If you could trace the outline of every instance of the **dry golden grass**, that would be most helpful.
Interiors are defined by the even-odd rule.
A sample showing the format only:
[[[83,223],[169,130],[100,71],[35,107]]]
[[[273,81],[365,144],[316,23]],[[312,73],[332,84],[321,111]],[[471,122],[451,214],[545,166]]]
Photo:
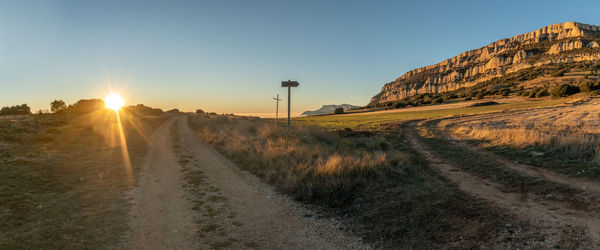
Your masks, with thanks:
[[[483,145],[489,147],[506,147],[521,151],[521,154],[548,161],[542,164],[549,166],[555,163],[560,164],[562,160],[572,164],[579,164],[581,168],[571,174],[593,176],[600,175],[597,167],[600,163],[600,99],[592,99],[590,100],[549,108],[527,110],[463,118],[443,120],[439,125],[461,138],[478,140],[483,141]],[[550,162],[553,157],[559,158],[554,162]]]
[[[120,241],[127,229],[127,216],[128,202],[124,193],[133,185],[133,176],[125,167],[113,117],[109,113],[99,112],[94,114],[84,115],[31,115],[9,118],[0,120],[0,249],[113,248]],[[123,118],[125,131],[134,172],[144,159],[147,147],[145,138],[161,120],[129,116]]]
[[[282,188],[286,191],[293,192],[299,198],[308,200],[319,199],[333,205],[345,202],[354,194],[347,191],[357,189],[366,182],[366,179],[384,169],[409,162],[408,155],[390,149],[388,142],[381,138],[375,137],[356,138],[352,140],[340,137],[333,133],[312,127],[301,127],[288,131],[286,127],[275,127],[271,124],[247,119],[222,116],[213,118],[199,119],[192,119],[193,126],[197,128],[202,138],[209,143],[214,145],[224,152],[231,154],[251,171]]]
[[[189,117],[190,124],[202,138],[239,166],[255,174],[284,192],[302,201],[320,205],[327,211],[349,221],[348,225],[368,242],[382,248],[444,248],[450,246],[458,248],[467,248],[503,246],[508,248],[517,246],[531,235],[505,231],[504,224],[509,223],[524,231],[521,223],[460,192],[457,188],[433,173],[405,142],[400,127],[396,127],[384,134],[372,136],[340,137],[338,133],[324,128],[297,126],[288,131],[286,127],[275,128],[270,120],[228,116],[203,116]],[[504,237],[515,243],[505,244]]]

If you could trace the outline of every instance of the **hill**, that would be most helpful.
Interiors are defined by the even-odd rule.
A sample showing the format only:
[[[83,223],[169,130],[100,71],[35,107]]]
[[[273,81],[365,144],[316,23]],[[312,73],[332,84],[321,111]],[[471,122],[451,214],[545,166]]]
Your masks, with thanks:
[[[356,106],[348,104],[342,104],[340,105],[324,105],[319,109],[312,111],[305,111],[300,115],[305,116],[328,114],[333,113],[336,108],[341,107],[346,111],[356,108],[358,108],[361,106]]]
[[[437,94],[466,88],[514,73],[521,73],[530,74],[527,81],[547,73],[549,65],[563,64],[561,69],[549,69],[553,70],[564,70],[571,65],[578,65],[600,60],[600,27],[576,22],[566,22],[547,26],[531,32],[496,41],[486,46],[466,52],[436,64],[411,70],[395,80],[384,85],[380,93],[371,98],[370,106],[398,101],[420,94]],[[544,68],[536,73],[531,74],[534,70]],[[516,79],[506,79],[512,82]]]

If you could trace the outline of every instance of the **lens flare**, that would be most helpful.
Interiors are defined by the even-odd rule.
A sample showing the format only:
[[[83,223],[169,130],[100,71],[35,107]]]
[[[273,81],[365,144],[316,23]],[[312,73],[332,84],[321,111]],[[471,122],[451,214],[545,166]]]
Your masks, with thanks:
[[[104,101],[105,103],[105,107],[111,109],[115,111],[117,111],[124,105],[124,101],[118,94],[112,93],[106,97]]]

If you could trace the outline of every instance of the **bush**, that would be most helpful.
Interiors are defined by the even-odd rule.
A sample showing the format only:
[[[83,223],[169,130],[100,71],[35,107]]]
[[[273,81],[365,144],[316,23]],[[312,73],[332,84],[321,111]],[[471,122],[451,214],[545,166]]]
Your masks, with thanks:
[[[66,110],[67,106],[65,102],[62,100],[55,100],[51,102],[51,109],[50,107],[51,112],[56,113],[62,112]]]
[[[124,110],[128,111],[134,114],[140,115],[144,114],[149,115],[158,115],[163,113],[162,109],[157,108],[153,108],[146,106],[142,104],[138,104],[134,106],[129,106],[124,108]]]
[[[443,103],[444,100],[442,98],[438,97],[436,98],[435,98],[431,100],[431,104],[436,104]]]
[[[26,104],[21,104],[23,105],[18,105],[7,107],[3,107],[0,111],[0,115],[16,115],[31,114],[31,110],[29,106]]]
[[[205,112],[201,109],[197,109],[196,112],[196,114],[204,114]]]
[[[508,96],[510,92],[510,89],[506,88],[503,88],[505,89],[501,89],[499,92],[499,95],[504,96]]]
[[[344,109],[341,107],[339,107],[334,110],[334,114],[342,114],[344,113]]]
[[[105,106],[105,104],[103,100],[97,99],[82,99],[73,104],[68,107],[67,106],[66,112],[78,114],[85,114],[93,112],[98,110],[102,110]]]
[[[180,113],[180,110],[179,110],[175,108],[175,109],[168,110],[167,113]]]
[[[565,74],[567,70],[561,69],[560,69],[556,71],[552,73],[551,72],[551,76],[556,77],[564,76],[564,74]]]
[[[576,93],[580,92],[580,89],[577,87],[567,84],[560,84],[562,85],[558,85],[553,88],[550,93],[552,97],[557,98],[562,97],[566,97]]]
[[[588,92],[592,91],[593,85],[591,82],[587,81],[584,81],[579,84],[579,88],[581,92]]]
[[[541,89],[536,93],[535,98],[540,98],[546,96],[550,95],[549,94],[547,90],[545,89]]]
[[[587,80],[580,83],[579,86],[581,92],[591,92],[591,91],[600,89],[600,80],[595,82],[591,80]]]

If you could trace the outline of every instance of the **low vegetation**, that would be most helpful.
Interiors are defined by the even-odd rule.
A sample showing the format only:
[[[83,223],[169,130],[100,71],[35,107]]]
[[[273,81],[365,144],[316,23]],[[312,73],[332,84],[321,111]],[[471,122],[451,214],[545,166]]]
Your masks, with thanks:
[[[575,104],[567,106],[528,111],[502,115],[483,115],[467,119],[450,119],[439,123],[442,127],[460,138],[475,140],[482,145],[514,159],[550,169],[562,173],[574,176],[583,176],[595,178],[600,177],[600,137],[598,123],[598,99],[593,99],[582,104]]]
[[[404,120],[425,119],[440,117],[496,112],[506,110],[553,106],[564,102],[564,100],[558,99],[553,100],[549,99],[543,100],[534,100],[520,101],[495,105],[472,107],[414,111],[404,110],[393,112],[353,114],[333,116],[311,116],[294,118],[293,122],[297,124],[306,125],[315,125],[332,129],[338,129],[349,128],[361,130],[374,130],[379,128],[382,124]]]
[[[229,116],[199,115],[189,119],[190,124],[202,138],[242,168],[248,170],[279,189],[301,201],[320,205],[337,216],[345,218],[370,242],[382,247],[414,247],[423,248],[440,247],[450,243],[460,247],[473,247],[497,243],[498,237],[524,237],[505,232],[502,225],[508,221],[519,224],[489,208],[483,203],[466,196],[428,169],[426,163],[422,162],[404,141],[399,127],[391,127],[377,133],[347,129],[336,131],[313,127],[297,126],[290,130],[259,119]]]
[[[146,138],[163,119],[158,117],[129,115],[122,114],[123,125],[126,136],[133,173],[125,167],[119,141],[114,113],[103,108],[85,114],[63,113],[0,118],[0,193],[0,249],[115,248],[124,236],[127,229],[127,211],[129,204],[125,194],[132,186],[135,173],[145,157],[147,147]],[[89,102],[83,101],[70,110],[81,112],[87,109]]]
[[[1,109],[0,110],[0,116],[9,115],[24,115],[31,114],[31,110],[29,106],[27,104],[23,104],[21,105],[17,105],[8,107],[4,107]]]

